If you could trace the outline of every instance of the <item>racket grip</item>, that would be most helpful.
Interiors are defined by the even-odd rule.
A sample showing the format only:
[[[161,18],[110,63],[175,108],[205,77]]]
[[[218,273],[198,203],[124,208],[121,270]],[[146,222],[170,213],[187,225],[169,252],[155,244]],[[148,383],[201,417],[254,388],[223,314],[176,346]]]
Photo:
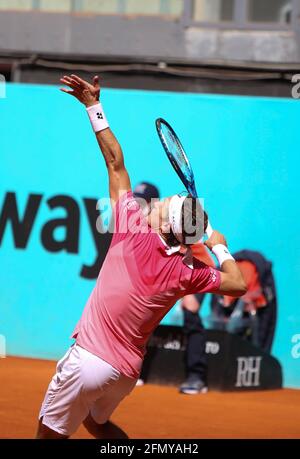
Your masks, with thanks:
[[[208,237],[209,238],[211,237],[213,230],[211,225],[209,221],[207,223],[206,234]]]

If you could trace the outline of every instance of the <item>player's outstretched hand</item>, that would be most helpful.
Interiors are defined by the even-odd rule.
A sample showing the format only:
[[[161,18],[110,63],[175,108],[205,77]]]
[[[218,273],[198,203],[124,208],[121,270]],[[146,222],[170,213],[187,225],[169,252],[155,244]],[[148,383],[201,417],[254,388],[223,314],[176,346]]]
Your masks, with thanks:
[[[87,107],[89,107],[98,103],[99,103],[100,91],[99,78],[98,76],[94,76],[92,84],[89,83],[76,75],[73,74],[69,76],[65,76],[59,81],[71,89],[60,88],[62,92],[64,92],[73,96],[76,98]]]
[[[211,251],[213,247],[218,244],[222,244],[226,246],[227,246],[227,243],[225,238],[222,234],[217,231],[213,231],[213,232],[210,238],[205,241],[204,243]]]

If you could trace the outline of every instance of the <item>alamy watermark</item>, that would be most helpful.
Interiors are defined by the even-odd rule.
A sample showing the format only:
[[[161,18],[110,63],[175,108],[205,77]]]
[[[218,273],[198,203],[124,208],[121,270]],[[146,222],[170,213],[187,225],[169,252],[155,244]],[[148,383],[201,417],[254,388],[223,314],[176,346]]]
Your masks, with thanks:
[[[4,335],[0,335],[0,358],[5,358],[6,356],[6,340]]]
[[[295,359],[299,359],[300,357],[300,334],[295,334],[294,336],[293,334],[291,341],[293,344],[291,351],[291,356]]]
[[[148,234],[149,231],[154,233],[163,228],[164,234],[169,234],[172,232],[171,225],[168,225],[169,219],[169,208],[166,204],[170,198],[162,199],[154,198],[149,202],[142,198],[136,198],[127,194],[125,190],[120,192],[121,199],[115,203],[111,198],[101,198],[97,203],[96,207],[100,214],[96,222],[96,228],[98,233],[103,234],[107,232],[112,233],[116,232],[120,234],[129,232],[133,234],[140,233]],[[185,233],[185,244],[193,244],[200,241],[204,234],[207,221],[207,217],[204,211],[204,199],[186,196],[182,206],[181,212],[182,216],[181,220],[181,233]],[[111,215],[111,208],[116,208],[117,221],[112,226],[109,222]]]
[[[294,85],[292,89],[292,97],[295,99],[300,99],[300,74],[294,74],[291,81]]]
[[[0,74],[0,99],[2,99],[6,98],[6,80],[4,76],[5,75]]]

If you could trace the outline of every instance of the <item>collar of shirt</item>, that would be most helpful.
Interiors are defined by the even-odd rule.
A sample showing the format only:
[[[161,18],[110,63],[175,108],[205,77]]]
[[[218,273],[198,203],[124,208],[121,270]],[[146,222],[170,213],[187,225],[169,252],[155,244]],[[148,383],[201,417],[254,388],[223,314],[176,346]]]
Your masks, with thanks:
[[[164,245],[165,247],[165,253],[169,256],[179,252],[182,256],[182,261],[185,265],[191,269],[193,269],[194,268],[193,263],[193,256],[191,248],[186,249],[182,246],[181,245],[170,247],[166,244],[165,240],[158,233],[158,236]]]

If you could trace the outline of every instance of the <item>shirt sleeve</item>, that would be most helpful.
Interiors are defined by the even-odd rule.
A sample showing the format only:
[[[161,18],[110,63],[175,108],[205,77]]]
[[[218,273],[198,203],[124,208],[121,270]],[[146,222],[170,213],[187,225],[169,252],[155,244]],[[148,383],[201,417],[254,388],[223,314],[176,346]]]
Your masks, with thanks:
[[[189,287],[189,294],[202,293],[214,293],[219,290],[221,282],[221,277],[220,272],[216,269],[209,266],[198,260],[194,260],[194,268],[192,271]]]
[[[193,257],[201,261],[207,265],[212,267],[215,268],[215,263],[212,257],[203,243],[197,243],[191,246],[192,249]]]
[[[136,200],[131,190],[121,195],[114,208],[113,215],[114,224],[113,231],[113,238],[112,242],[115,243],[125,238],[129,231],[133,233],[140,228],[140,221],[142,217],[141,209],[139,204]]]

